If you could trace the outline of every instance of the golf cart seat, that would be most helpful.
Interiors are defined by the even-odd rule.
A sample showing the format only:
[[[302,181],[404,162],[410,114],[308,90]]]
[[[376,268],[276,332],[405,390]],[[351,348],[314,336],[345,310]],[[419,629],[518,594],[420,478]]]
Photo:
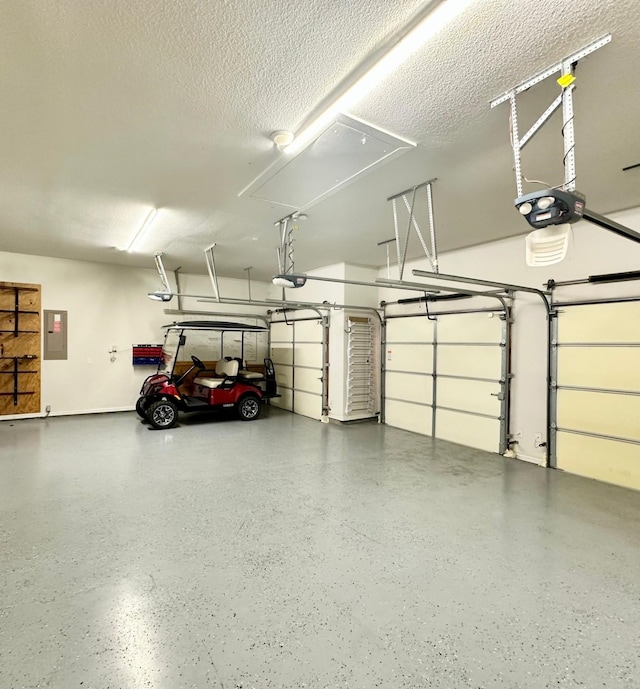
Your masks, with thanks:
[[[252,381],[259,381],[264,379],[264,375],[259,372],[247,370],[241,370],[238,376],[245,380]]]
[[[258,371],[254,371],[247,369],[241,369],[238,374],[241,379],[248,381],[259,381],[264,380],[264,374]]]
[[[234,379],[238,376],[239,366],[238,361],[234,360],[229,361],[221,360],[216,363],[215,375],[220,377],[199,376],[194,379],[194,384],[211,389],[216,388],[229,379]]]

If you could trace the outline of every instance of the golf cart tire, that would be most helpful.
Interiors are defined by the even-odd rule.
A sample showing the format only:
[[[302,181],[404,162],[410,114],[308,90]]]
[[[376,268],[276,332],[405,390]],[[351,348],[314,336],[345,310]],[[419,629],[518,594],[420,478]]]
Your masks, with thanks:
[[[147,400],[144,396],[138,398],[136,404],[135,409],[137,413],[141,418],[146,420],[147,416],[146,414]]]
[[[160,399],[153,402],[149,405],[146,411],[146,417],[149,423],[156,429],[168,429],[174,427],[178,420],[178,410],[176,405],[170,400],[164,400]]]
[[[260,399],[257,395],[251,394],[247,394],[240,399],[237,404],[236,409],[239,418],[244,421],[250,421],[256,419],[260,414]]]

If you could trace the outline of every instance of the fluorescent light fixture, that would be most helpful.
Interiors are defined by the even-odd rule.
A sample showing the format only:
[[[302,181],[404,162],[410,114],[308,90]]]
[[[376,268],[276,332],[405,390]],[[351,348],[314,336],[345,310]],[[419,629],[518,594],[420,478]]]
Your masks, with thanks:
[[[452,20],[463,12],[474,0],[443,0],[439,5],[393,46],[368,70],[301,132],[297,134],[293,142],[284,149],[287,153],[295,153],[307,145],[329,126],[339,113],[344,113],[360,101],[427,42],[432,37],[445,27]]]
[[[131,252],[134,251],[134,247],[138,242],[142,240],[147,233],[150,227],[157,217],[158,212],[155,208],[150,211],[145,220],[139,229],[134,236],[126,249],[127,252]]]
[[[274,285],[286,288],[296,288],[303,287],[306,283],[307,279],[306,276],[300,275],[278,275],[273,278],[272,282]]]
[[[156,292],[152,292],[147,295],[149,299],[157,301],[165,302],[169,302],[173,298],[173,294],[169,292],[158,291]]]

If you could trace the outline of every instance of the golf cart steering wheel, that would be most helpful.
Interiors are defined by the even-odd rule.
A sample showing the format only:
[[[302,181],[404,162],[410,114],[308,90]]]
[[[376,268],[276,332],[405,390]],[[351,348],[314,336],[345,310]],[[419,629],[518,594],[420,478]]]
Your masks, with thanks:
[[[198,358],[197,357],[192,355],[191,358],[195,366],[200,369],[205,369],[206,367],[204,363]]]

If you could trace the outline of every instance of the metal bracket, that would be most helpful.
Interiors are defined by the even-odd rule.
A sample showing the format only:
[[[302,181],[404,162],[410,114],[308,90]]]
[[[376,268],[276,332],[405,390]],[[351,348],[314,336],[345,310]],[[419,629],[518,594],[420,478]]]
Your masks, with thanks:
[[[207,268],[212,285],[216,301],[220,302],[220,294],[213,250],[216,245],[215,243],[205,249],[204,252]]]
[[[567,191],[574,191],[576,186],[575,145],[573,99],[575,66],[579,60],[606,45],[612,40],[611,34],[606,34],[580,50],[506,92],[491,102],[491,109],[506,101],[510,101],[512,144],[517,193],[518,198],[523,196],[523,180],[521,158],[521,151],[560,106],[562,106],[563,120],[562,134],[563,138],[565,176],[562,188]],[[516,100],[516,96],[557,73],[566,78],[566,83],[561,83],[562,91],[547,108],[529,130],[521,138],[519,135]]]
[[[253,267],[251,266],[243,269],[247,274],[248,286],[248,297],[250,301],[251,299],[251,271]]]
[[[433,201],[432,184],[437,180],[434,178],[389,197],[386,201],[391,201],[393,213],[394,228],[399,274],[399,280],[402,280],[406,261],[409,238],[412,226],[418,238],[425,254],[431,265],[434,272],[438,272],[438,264]],[[419,225],[415,216],[417,193],[422,188],[426,189],[427,211],[431,248],[428,248]],[[402,244],[399,231],[397,201],[400,197],[403,201],[409,216],[405,239]],[[408,193],[412,195],[411,202],[407,198]]]
[[[273,224],[278,228],[279,240],[279,246],[277,250],[279,273],[281,275],[293,274],[295,270],[294,257],[294,238],[293,233],[298,227],[296,221],[299,214],[297,210]]]
[[[162,285],[163,290],[167,293],[171,293],[171,289],[163,262],[162,260],[163,252],[156,252],[154,257],[156,268],[160,277]]]

